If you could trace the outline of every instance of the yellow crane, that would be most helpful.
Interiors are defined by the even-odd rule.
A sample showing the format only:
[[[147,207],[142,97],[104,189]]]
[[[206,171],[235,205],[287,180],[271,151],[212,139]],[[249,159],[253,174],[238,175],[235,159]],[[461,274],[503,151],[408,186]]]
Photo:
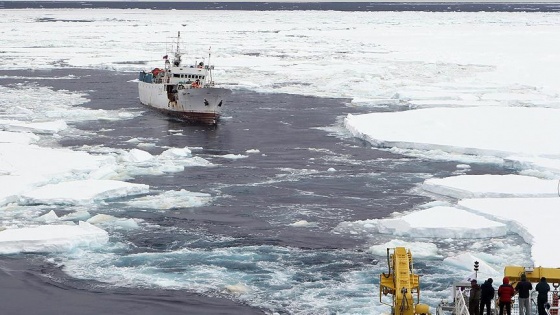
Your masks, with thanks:
[[[419,281],[419,276],[414,273],[412,255],[410,251],[403,247],[397,247],[393,249],[387,248],[387,256],[389,271],[387,274],[383,273],[380,276],[380,303],[392,306],[392,315],[431,315],[428,305],[419,303],[420,294]],[[386,295],[392,295],[392,304],[385,303],[381,298]]]
[[[545,277],[549,283],[560,283],[560,268],[531,267],[511,266],[506,266],[504,269],[504,276],[509,278],[511,284],[513,284],[520,281],[521,274],[526,274],[527,281],[535,283],[540,281],[541,277]]]
[[[403,247],[397,247],[395,248],[387,248],[387,259],[389,271],[380,275],[380,303],[391,306],[391,315],[431,315],[428,305],[419,303],[420,298],[419,275],[415,274],[413,268],[413,261],[411,251]],[[557,310],[560,299],[558,289],[560,282],[560,268],[531,267],[513,266],[506,266],[504,269],[504,276],[508,277],[512,286],[521,280],[521,275],[525,274],[527,280],[534,283],[540,281],[541,277],[545,277],[549,283],[553,285],[551,314],[560,314]],[[461,283],[454,284],[454,293],[455,301],[450,304],[442,301],[438,307],[436,313],[440,315],[450,311],[454,314],[468,315],[469,314],[463,294],[465,289],[469,287],[470,283]],[[383,302],[383,296],[391,296],[392,303]],[[477,261],[474,266],[477,267]]]

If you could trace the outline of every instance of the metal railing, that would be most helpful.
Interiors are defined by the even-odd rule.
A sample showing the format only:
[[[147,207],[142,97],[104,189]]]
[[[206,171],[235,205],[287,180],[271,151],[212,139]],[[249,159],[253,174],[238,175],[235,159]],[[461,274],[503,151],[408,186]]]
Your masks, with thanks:
[[[439,304],[436,310],[436,315],[444,315],[448,314],[459,315],[470,315],[468,308],[468,297],[470,293],[470,288],[467,283],[455,283],[453,286],[453,302],[449,303],[443,302]],[[554,291],[549,293],[548,302],[551,306],[546,311],[547,315],[560,315],[560,301],[557,306],[553,306],[554,294],[558,296],[560,292]],[[530,308],[529,315],[538,315],[537,302],[537,291],[532,291],[530,298]],[[512,315],[520,315],[519,310],[519,299],[517,298],[512,299],[511,312]],[[499,315],[499,306],[497,297],[492,305],[492,314]]]
[[[466,301],[466,296],[467,290],[462,290],[458,289],[460,290],[456,290],[454,299],[455,303],[455,314],[458,315],[469,315],[468,305]],[[470,290],[467,291],[470,292]]]

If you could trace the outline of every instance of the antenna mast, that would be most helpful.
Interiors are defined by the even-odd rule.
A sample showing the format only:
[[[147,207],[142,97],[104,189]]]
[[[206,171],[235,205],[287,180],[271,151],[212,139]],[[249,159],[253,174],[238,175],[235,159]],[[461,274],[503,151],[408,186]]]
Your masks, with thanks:
[[[212,70],[212,66],[210,61],[211,57],[211,47],[210,45],[208,52],[208,62],[206,66],[206,67],[208,70],[210,78],[210,83],[213,84]],[[560,181],[559,182],[560,184]]]
[[[180,31],[178,31],[176,51],[177,56],[179,53],[180,55],[180,48],[179,50],[180,44]]]

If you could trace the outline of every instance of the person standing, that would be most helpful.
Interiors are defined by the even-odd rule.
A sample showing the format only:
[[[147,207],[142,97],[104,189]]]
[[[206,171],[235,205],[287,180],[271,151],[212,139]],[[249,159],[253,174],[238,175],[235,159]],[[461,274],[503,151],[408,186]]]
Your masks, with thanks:
[[[515,293],[515,291],[513,287],[509,284],[509,278],[504,276],[503,280],[503,284],[499,287],[498,291],[499,301],[500,302],[499,309],[499,314],[502,315],[503,313],[504,308],[506,309],[507,315],[511,315],[511,304],[512,298]]]
[[[484,315],[484,307],[486,306],[487,311],[487,315],[491,315],[491,303],[494,298],[495,294],[495,290],[493,286],[492,287],[493,279],[489,278],[482,284],[481,289],[481,295],[480,310],[479,315]]]
[[[521,277],[521,281],[517,283],[515,287],[515,291],[519,294],[519,315],[530,315],[530,292],[533,288],[531,282],[527,281],[526,275],[522,273]]]
[[[481,290],[480,286],[477,284],[477,280],[473,279],[472,281],[471,279],[471,287],[469,297],[469,314],[474,315],[479,315],[480,308]]]
[[[548,283],[547,282],[545,277],[541,277],[541,281],[537,284],[535,288],[538,293],[537,300],[538,315],[546,315],[545,304],[547,303],[548,299],[548,292],[550,291],[550,287]]]

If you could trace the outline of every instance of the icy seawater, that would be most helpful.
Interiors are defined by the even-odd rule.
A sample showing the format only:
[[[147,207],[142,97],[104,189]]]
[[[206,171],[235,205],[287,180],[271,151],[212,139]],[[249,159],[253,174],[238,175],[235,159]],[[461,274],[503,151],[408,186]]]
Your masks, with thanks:
[[[63,286],[73,291],[120,292],[140,298],[148,294],[154,302],[169,306],[169,292],[183,292],[196,295],[197,299],[173,293],[173,300],[183,301],[182,309],[196,308],[201,299],[210,299],[229,314],[257,312],[287,314],[380,314],[388,311],[387,307],[379,304],[376,285],[380,272],[387,272],[383,244],[394,239],[391,235],[350,228],[344,222],[385,218],[395,212],[405,212],[432,201],[432,196],[416,187],[429,178],[465,174],[502,174],[511,172],[502,166],[475,162],[464,168],[456,162],[431,160],[374,148],[351,135],[342,125],[343,116],[373,111],[348,105],[350,100],[283,94],[258,93],[237,89],[225,106],[223,118],[217,126],[192,125],[172,119],[139,103],[134,73],[76,69],[41,71],[1,71],[0,86],[7,95],[2,102],[6,117],[19,116],[27,105],[49,117],[62,116],[70,127],[53,137],[41,137],[40,146],[57,146],[117,160],[119,167],[110,170],[98,169],[98,181],[80,181],[78,186],[93,193],[81,198],[77,192],[65,194],[78,183],[54,184],[29,192],[19,204],[6,206],[1,215],[2,223],[24,226],[36,218],[44,222],[75,222],[83,220],[107,232],[107,241],[89,246],[70,246],[64,250],[44,253],[12,254],[13,259],[44,265],[42,271],[50,280],[41,284]],[[417,271],[424,275],[422,287],[425,300],[433,305],[448,295],[447,289],[454,277],[462,277],[469,271],[452,263],[440,264],[445,257],[430,247],[436,245],[450,256],[459,255],[472,246],[472,240],[452,241],[428,235],[420,237],[402,235],[399,239],[418,243]],[[518,237],[495,234],[477,250],[499,252],[512,245],[514,255],[523,258],[528,252]],[[108,190],[117,184],[102,178],[117,179],[137,186],[120,187],[120,194]],[[19,102],[19,109],[9,110],[10,102]],[[168,314],[182,312],[173,308],[167,308]],[[374,111],[388,110],[379,106]]]

